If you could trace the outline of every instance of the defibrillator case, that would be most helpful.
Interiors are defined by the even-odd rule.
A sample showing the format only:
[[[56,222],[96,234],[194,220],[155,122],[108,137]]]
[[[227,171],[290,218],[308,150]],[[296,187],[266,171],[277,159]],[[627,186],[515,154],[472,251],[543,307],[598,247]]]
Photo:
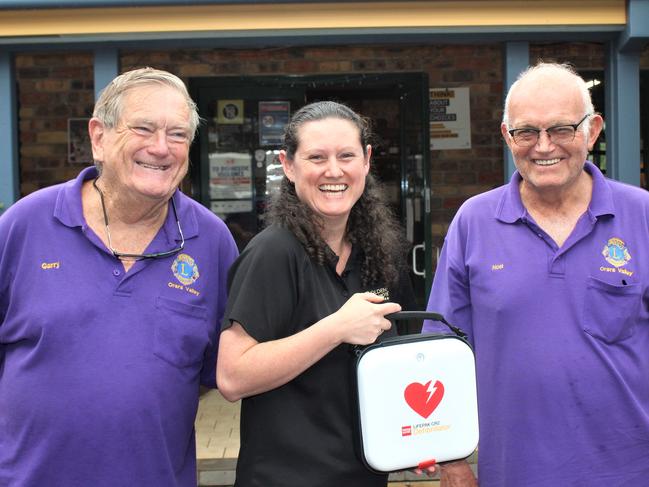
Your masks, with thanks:
[[[434,464],[468,457],[476,449],[478,442],[478,417],[474,353],[461,330],[448,323],[439,313],[414,311],[396,313],[386,316],[392,321],[408,319],[428,319],[442,322],[456,334],[448,335],[436,333],[401,336],[387,339],[364,348],[355,348],[357,357],[355,370],[358,412],[358,443],[361,459],[369,469],[378,472],[391,472],[415,467],[424,468]]]

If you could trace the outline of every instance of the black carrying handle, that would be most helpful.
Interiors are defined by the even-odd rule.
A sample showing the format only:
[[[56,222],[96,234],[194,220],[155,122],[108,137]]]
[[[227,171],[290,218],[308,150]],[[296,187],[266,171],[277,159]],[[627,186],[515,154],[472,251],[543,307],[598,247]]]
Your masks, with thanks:
[[[467,334],[459,328],[452,325],[439,313],[428,311],[401,311],[385,315],[385,318],[392,322],[393,327],[397,320],[413,319],[430,320],[438,321],[444,324],[459,337],[463,339],[467,339]],[[372,345],[351,345],[349,350],[358,357],[360,357],[365,349],[366,349]],[[392,338],[387,339],[391,340]]]
[[[393,323],[398,320],[415,319],[439,321],[444,324],[457,335],[465,339],[467,338],[467,334],[457,327],[451,324],[439,313],[428,311],[401,311],[385,315],[385,317]]]

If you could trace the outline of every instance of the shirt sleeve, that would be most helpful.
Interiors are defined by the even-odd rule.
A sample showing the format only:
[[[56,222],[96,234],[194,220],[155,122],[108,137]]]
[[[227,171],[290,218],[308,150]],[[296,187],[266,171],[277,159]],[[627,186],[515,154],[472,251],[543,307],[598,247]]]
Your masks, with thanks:
[[[254,238],[232,267],[229,278],[229,294],[228,303],[222,325],[222,330],[230,327],[234,321],[240,323],[247,333],[259,342],[269,341],[292,335],[295,318],[293,314],[298,305],[301,275],[300,268],[301,257],[297,242],[290,238],[287,232],[271,227]]]
[[[8,223],[6,218],[0,218],[0,327],[1,327],[5,317],[8,304],[7,287],[8,289],[9,276],[7,275],[6,262],[6,257],[5,253],[8,236]]]
[[[469,280],[464,257],[465,240],[462,236],[461,225],[461,215],[459,214],[451,225],[443,246],[437,266],[429,299],[426,310],[442,314],[448,322],[466,332],[471,343],[472,341],[472,315]],[[423,324],[422,332],[441,332],[448,333],[449,329],[444,324],[427,320]]]
[[[16,233],[16,228],[13,208],[9,208],[0,218],[0,328],[4,322],[9,305],[9,296],[11,283],[13,280],[14,271],[11,265],[12,261],[10,247],[10,239],[15,238],[11,235]]]
[[[216,300],[216,313],[210,334],[210,345],[204,354],[203,367],[201,373],[201,384],[212,389],[216,387],[216,380],[215,376],[220,330],[220,326],[225,310],[227,298],[227,276],[230,268],[238,255],[238,250],[235,241],[225,225],[223,224],[219,230],[220,234],[207,237],[219,240],[219,244],[215,258],[218,264],[218,279],[215,295],[211,298]]]

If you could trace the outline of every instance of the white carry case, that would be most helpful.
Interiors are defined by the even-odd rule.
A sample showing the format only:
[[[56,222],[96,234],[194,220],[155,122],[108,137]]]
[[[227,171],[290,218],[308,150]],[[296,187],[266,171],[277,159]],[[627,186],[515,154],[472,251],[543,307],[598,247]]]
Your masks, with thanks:
[[[430,334],[410,335],[391,338],[357,350],[356,374],[361,458],[369,469],[379,472],[388,472],[417,467],[424,468],[433,464],[468,457],[478,445],[478,418],[474,354],[462,331],[451,325],[439,314],[428,312],[401,312],[386,316],[392,321],[407,319],[425,319],[441,321],[454,331],[457,335]]]

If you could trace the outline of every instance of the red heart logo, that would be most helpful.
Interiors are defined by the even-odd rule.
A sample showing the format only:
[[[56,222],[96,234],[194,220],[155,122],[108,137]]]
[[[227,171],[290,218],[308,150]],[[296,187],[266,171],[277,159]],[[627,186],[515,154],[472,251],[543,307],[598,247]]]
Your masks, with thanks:
[[[428,418],[441,402],[444,394],[444,386],[440,381],[436,381],[432,388],[429,387],[432,381],[428,381],[425,385],[416,382],[409,384],[404,391],[404,397],[409,406],[418,414],[424,418]]]

